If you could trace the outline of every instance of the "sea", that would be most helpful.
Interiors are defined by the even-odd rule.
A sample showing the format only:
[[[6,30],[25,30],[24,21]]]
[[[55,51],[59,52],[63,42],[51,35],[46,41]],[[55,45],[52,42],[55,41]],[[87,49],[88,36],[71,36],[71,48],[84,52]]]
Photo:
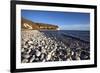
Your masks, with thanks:
[[[78,39],[83,41],[90,42],[90,31],[86,31],[78,30],[60,30],[54,31],[48,30],[50,31],[43,31],[41,32],[45,32],[49,34],[50,33],[57,34],[55,33],[60,34],[66,36],[67,36]]]
[[[89,42],[90,42],[90,31],[86,31],[78,30],[59,30],[59,32],[65,34],[65,35],[73,37],[78,38],[81,40],[83,40]]]

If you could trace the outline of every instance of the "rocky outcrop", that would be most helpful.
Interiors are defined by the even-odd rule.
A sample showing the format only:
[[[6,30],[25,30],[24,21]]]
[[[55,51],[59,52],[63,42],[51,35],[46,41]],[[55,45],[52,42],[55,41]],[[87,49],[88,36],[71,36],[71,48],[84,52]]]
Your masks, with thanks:
[[[57,25],[53,25],[44,23],[39,23],[33,22],[24,18],[22,18],[21,21],[21,27],[22,29],[26,29],[39,30],[57,30],[58,28],[58,26]]]

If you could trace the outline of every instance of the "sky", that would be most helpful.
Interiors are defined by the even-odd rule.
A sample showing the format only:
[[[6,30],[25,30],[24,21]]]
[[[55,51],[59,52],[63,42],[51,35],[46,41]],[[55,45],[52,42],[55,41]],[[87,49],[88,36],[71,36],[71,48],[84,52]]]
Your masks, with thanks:
[[[22,17],[29,20],[34,21],[32,22],[44,23],[56,25],[61,29],[59,30],[90,30],[90,14],[88,13],[84,13],[80,12],[82,13],[76,12],[65,12],[51,11],[46,11],[32,10],[21,10],[21,17]]]

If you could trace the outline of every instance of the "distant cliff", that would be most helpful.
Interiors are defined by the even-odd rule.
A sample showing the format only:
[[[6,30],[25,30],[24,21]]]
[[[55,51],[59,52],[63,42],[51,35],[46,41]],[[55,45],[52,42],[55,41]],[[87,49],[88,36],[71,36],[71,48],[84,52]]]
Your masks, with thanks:
[[[39,30],[57,30],[59,27],[56,25],[49,24],[43,23],[39,23],[33,22],[24,18],[21,18],[21,27],[22,29],[26,29]]]

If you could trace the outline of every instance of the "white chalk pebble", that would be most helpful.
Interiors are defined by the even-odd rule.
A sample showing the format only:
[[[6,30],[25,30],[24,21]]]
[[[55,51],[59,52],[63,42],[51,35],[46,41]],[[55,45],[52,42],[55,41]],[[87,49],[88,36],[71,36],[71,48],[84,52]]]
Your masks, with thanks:
[[[31,51],[31,49],[28,49],[27,53],[28,55]]]
[[[28,59],[24,59],[23,58],[22,63],[27,63],[28,61]]]
[[[21,52],[24,52],[25,51],[24,48],[21,48]]]
[[[31,63],[35,60],[35,56],[34,54],[30,60],[30,64]]]
[[[23,55],[24,58],[29,58],[31,56],[28,54]]]
[[[74,52],[72,50],[72,55],[74,55]]]
[[[38,56],[38,58],[41,54],[41,52],[37,50],[36,52],[36,56]]]

